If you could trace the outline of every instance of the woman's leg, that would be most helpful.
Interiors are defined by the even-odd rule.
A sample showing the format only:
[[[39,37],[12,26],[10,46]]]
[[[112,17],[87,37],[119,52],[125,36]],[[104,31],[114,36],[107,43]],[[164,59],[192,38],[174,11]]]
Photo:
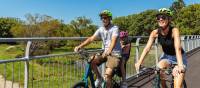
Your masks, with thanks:
[[[125,62],[124,58],[121,62],[120,67],[122,75],[122,81],[125,81],[126,79],[126,73],[125,68],[126,70],[125,66]]]
[[[174,77],[174,88],[182,88],[183,84],[182,86],[183,82],[185,73],[180,73],[175,76]],[[173,68],[176,69],[176,68],[177,67]]]
[[[163,59],[159,61],[158,66],[160,69],[165,69],[171,66],[170,65],[170,64],[168,60],[167,59]],[[160,73],[161,81],[162,88],[166,88],[166,81],[165,80],[161,80],[165,77],[164,72],[161,71]]]

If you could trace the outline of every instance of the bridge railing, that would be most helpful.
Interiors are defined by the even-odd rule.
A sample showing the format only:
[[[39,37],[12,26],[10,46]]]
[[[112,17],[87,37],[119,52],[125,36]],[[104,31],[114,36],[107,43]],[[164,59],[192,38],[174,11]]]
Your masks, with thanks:
[[[18,58],[11,58],[7,59],[1,58],[0,63],[0,87],[3,88],[67,88],[71,87],[74,83],[82,79],[83,73],[84,73],[85,65],[86,61],[79,59],[80,57],[77,53],[73,52],[68,52],[60,54],[54,54],[35,56],[30,56],[31,46],[32,42],[37,41],[52,41],[50,40],[56,41],[61,40],[65,41],[72,40],[83,40],[87,38],[83,37],[68,37],[60,38],[56,37],[53,37],[49,38],[0,38],[0,42],[15,42],[19,41],[27,43],[25,49],[24,53],[25,53],[22,57]],[[126,67],[127,74],[127,78],[128,78],[135,75],[135,71],[134,64],[138,59],[148,39],[148,37],[146,36],[129,36],[132,41],[131,57],[127,63],[127,69]],[[183,48],[187,51],[187,52],[200,46],[200,36],[194,35],[190,35],[188,36],[182,36],[181,39]],[[148,56],[147,55],[148,60],[144,61],[149,65],[153,65],[157,62],[160,55],[162,53],[159,45],[158,44],[156,40],[155,42]],[[103,69],[102,69],[102,75],[104,71]],[[10,53],[14,52],[13,50],[12,52],[8,52]]]

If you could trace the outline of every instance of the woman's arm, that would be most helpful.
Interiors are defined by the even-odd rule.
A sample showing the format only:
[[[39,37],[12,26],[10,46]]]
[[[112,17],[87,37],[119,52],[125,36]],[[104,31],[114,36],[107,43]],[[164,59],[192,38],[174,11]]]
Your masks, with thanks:
[[[155,31],[152,31],[149,37],[147,44],[143,50],[143,51],[138,62],[137,62],[139,65],[143,63],[144,58],[148,52],[149,52],[154,41],[157,36],[157,30],[153,30]]]
[[[174,45],[176,53],[177,60],[178,66],[183,66],[182,54],[181,49],[182,49],[181,44],[180,36],[179,33],[179,29],[175,28],[173,28],[173,33],[174,41]]]

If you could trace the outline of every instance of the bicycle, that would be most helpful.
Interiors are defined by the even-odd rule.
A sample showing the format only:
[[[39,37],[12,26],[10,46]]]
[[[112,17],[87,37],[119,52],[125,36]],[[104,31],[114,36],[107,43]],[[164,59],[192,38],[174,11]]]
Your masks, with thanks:
[[[161,69],[155,66],[153,67],[149,67],[141,66],[141,68],[140,73],[146,70],[154,70],[152,71],[148,71],[151,72],[155,72],[153,73],[146,73],[149,74],[154,74],[155,76],[153,78],[153,88],[162,88],[161,85],[161,80],[165,80],[165,81],[169,83],[167,84],[166,82],[166,88],[174,88],[174,76],[172,75],[172,71],[175,66],[175,64],[173,64],[173,65],[166,69]],[[160,72],[162,71],[163,72],[165,76],[168,76],[166,77],[161,79]],[[183,81],[183,88],[187,88],[187,85],[185,79]]]
[[[78,52],[84,60],[86,60],[87,63],[86,66],[85,72],[81,81],[76,83],[71,87],[74,88],[96,88],[95,85],[94,73],[92,72],[91,63],[91,62],[94,58],[94,57],[92,58],[91,59],[89,54],[93,54],[93,55],[97,54],[97,55],[99,54],[100,56],[100,53],[94,53],[94,51],[90,52],[91,51],[81,50],[82,51]],[[117,82],[117,81],[113,79],[112,82],[113,88],[119,88],[120,86],[120,82]],[[103,79],[103,81],[102,85],[97,88],[106,88],[106,83]],[[88,77],[90,80],[90,85],[89,82]],[[100,50],[101,52],[103,51],[101,50]],[[114,73],[115,75],[115,72]]]

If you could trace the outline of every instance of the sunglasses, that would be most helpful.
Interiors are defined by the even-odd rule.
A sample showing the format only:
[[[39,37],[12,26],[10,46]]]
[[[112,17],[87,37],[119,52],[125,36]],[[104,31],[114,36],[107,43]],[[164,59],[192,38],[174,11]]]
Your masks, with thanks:
[[[101,21],[103,19],[109,19],[109,17],[101,17]]]
[[[158,20],[160,20],[162,18],[164,20],[168,19],[169,17],[165,15],[159,15],[155,18]]]

